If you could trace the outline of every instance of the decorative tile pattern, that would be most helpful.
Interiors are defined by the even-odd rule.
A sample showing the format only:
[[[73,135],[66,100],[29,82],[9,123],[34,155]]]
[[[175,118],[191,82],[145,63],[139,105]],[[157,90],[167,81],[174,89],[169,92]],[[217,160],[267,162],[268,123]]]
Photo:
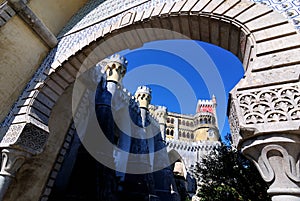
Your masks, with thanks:
[[[1,147],[5,147],[14,144],[14,145],[19,147],[19,149],[23,149],[32,154],[34,154],[41,153],[47,141],[49,133],[37,127],[32,124],[19,124],[10,127],[9,130],[1,141]]]
[[[80,10],[78,14],[74,16],[68,24],[63,30],[59,37],[61,37],[66,34],[68,35],[77,31],[91,26],[96,23],[102,22],[105,20],[106,23],[109,22],[112,17],[122,13],[125,11],[135,7],[141,4],[143,5],[144,4],[148,2],[149,5],[150,0],[133,0],[125,1],[121,0],[111,1],[103,1],[91,0]]]
[[[300,30],[300,0],[251,0],[256,3],[261,3],[270,7],[274,10],[284,15],[289,21],[293,23],[296,29]]]
[[[281,86],[279,89],[277,85],[275,88],[268,88],[264,90],[255,90],[251,92],[244,94],[237,94],[238,102],[241,108],[242,115],[244,119],[245,124],[257,124],[275,122],[287,121],[300,120],[300,110],[299,106],[300,102],[300,93],[298,85],[289,85],[287,86]]]
[[[71,55],[71,52],[68,54],[68,51],[74,49],[74,46],[79,45],[86,38],[92,37],[94,33],[118,22],[118,21],[127,13],[123,11],[140,11],[147,10],[158,5],[166,2],[170,3],[179,1],[181,0],[132,0],[128,2],[120,1],[110,1],[112,0],[105,1],[101,1],[91,0],[86,6],[82,8],[80,12],[72,18],[68,24],[59,35],[61,38],[58,47],[55,60],[64,55]],[[281,13],[287,18],[294,24],[296,28],[300,30],[300,0],[252,0],[257,3],[261,3],[269,6],[273,9]]]

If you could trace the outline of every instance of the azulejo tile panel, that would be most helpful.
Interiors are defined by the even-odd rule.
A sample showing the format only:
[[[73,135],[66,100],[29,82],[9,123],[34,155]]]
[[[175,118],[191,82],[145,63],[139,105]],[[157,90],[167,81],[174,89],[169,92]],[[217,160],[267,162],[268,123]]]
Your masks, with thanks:
[[[253,2],[260,3],[267,5],[276,11],[282,14],[283,15],[293,23],[296,29],[300,30],[300,0],[253,0]]]

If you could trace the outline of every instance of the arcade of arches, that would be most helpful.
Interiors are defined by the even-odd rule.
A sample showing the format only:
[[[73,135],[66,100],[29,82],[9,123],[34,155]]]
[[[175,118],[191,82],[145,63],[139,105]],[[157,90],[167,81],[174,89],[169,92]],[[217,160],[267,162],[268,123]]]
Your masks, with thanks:
[[[2,105],[0,106],[2,163],[0,189],[2,200],[9,201],[48,200],[42,197],[48,195],[64,152],[68,147],[68,138],[73,135],[71,104],[72,89],[77,75],[93,67],[100,61],[113,53],[142,46],[145,42],[167,39],[188,39],[199,40],[217,45],[235,54],[242,62],[245,69],[245,76],[230,93],[229,107],[228,113],[234,145],[255,163],[265,181],[271,185],[267,193],[271,193],[273,201],[300,200],[299,146],[300,138],[300,86],[299,82],[300,62],[300,36],[298,31],[288,19],[268,6],[246,0],[143,0],[125,1],[47,0],[42,1],[34,0],[9,0],[1,1],[0,26],[1,75],[0,84]],[[287,0],[289,5],[299,8],[296,0]],[[279,6],[284,7],[283,3],[277,2]]]

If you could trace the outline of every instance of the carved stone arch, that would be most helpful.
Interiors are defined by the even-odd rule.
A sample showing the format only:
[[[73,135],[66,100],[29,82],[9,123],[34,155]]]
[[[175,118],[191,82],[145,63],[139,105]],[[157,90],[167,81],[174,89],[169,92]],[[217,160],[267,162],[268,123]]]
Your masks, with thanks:
[[[57,101],[57,104],[53,107],[52,112],[56,114],[55,116],[50,116],[49,121],[49,135],[46,142],[43,147],[43,151],[37,155],[35,155],[22,166],[16,176],[16,179],[9,188],[7,193],[9,196],[4,197],[4,199],[13,200],[23,199],[24,200],[38,200],[43,191],[47,191],[49,195],[60,166],[63,162],[66,151],[70,145],[71,138],[70,132],[75,130],[72,126],[72,117],[71,105],[66,103],[71,101],[72,89],[73,85],[70,85]],[[22,179],[27,176],[31,179]],[[22,193],[22,197],[18,196]],[[29,149],[25,147],[27,151]],[[34,181],[34,186],[32,182],[32,181]]]
[[[178,152],[179,151],[177,151],[173,149],[169,151],[168,154],[170,161],[176,161],[176,159],[180,160],[180,161],[184,162],[182,157],[181,156]]]
[[[247,71],[246,76],[236,87],[240,90],[244,88],[253,88],[274,83],[277,79],[262,80],[258,79],[272,67],[286,67],[289,63],[294,64],[300,62],[292,56],[299,51],[298,47],[299,35],[286,19],[266,6],[255,4],[244,0],[242,1],[232,1],[226,2],[212,1],[204,5],[200,2],[186,1],[179,3],[166,3],[161,7],[156,7],[154,11],[147,17],[139,18],[140,14],[136,14],[130,23],[124,24],[123,19],[109,28],[109,32],[105,32],[92,38],[86,39],[85,44],[69,51],[69,55],[64,54],[56,56],[54,51],[49,54],[48,58],[43,65],[50,65],[51,69],[46,69],[40,79],[45,80],[38,83],[34,82],[27,88],[22,101],[18,101],[18,107],[21,107],[12,124],[16,124],[25,119],[28,121],[37,121],[47,126],[48,119],[52,108],[59,97],[63,92],[74,80],[79,69],[90,68],[94,66],[98,61],[113,53],[129,47],[130,48],[135,47],[149,41],[164,39],[176,38],[176,36],[162,36],[153,34],[151,37],[144,38],[139,36],[146,33],[140,29],[149,25],[150,27],[175,31],[182,34],[189,35],[191,39],[200,40],[218,45],[230,51],[238,56],[243,62],[244,67]],[[111,44],[105,44],[102,54],[98,56],[96,60],[86,59],[94,53],[93,50],[104,42],[107,37],[111,37],[120,33],[127,31],[131,29],[136,31],[130,35],[135,36],[140,41],[129,41],[125,44],[121,44],[117,47],[112,44],[110,48],[106,47]],[[182,28],[183,24],[179,24],[180,19],[191,24],[196,23],[201,29],[192,29],[189,27]],[[253,73],[257,78],[255,83],[253,80]],[[288,61],[284,59],[291,55]],[[291,69],[297,70],[298,66]],[[235,35],[236,41],[232,40]],[[140,13],[146,13],[145,10]],[[220,30],[228,30],[224,32]],[[273,30],[281,30],[278,32]]]
[[[258,121],[254,123],[247,121],[246,116],[252,111],[246,107],[241,107],[242,103],[240,97],[250,94],[265,105],[266,99],[257,95],[261,92],[277,93],[280,98],[287,98],[294,103],[299,102],[299,83],[300,59],[300,37],[294,28],[283,16],[267,7],[244,0],[238,1],[233,0],[223,1],[216,0],[206,1],[185,0],[183,1],[164,3],[152,9],[147,9],[140,11],[130,11],[117,21],[91,33],[73,44],[73,35],[78,34],[80,37],[81,31],[63,37],[57,47],[51,51],[34,78],[29,84],[20,98],[15,107],[13,118],[9,119],[9,127],[0,145],[4,147],[14,147],[25,134],[24,129],[26,125],[31,125],[49,133],[49,117],[54,118],[61,113],[56,113],[52,110],[59,104],[60,97],[75,80],[77,73],[93,67],[100,60],[115,52],[128,48],[132,49],[140,46],[146,42],[158,40],[182,38],[182,34],[194,40],[200,40],[214,44],[230,51],[241,59],[246,72],[245,76],[232,91],[229,108],[229,117],[235,146],[240,148],[248,140],[253,140],[262,133],[290,131],[297,135],[299,131],[299,123],[300,119],[299,104],[294,104],[292,108],[286,111],[288,118],[275,127],[274,121],[262,122]],[[163,34],[156,33],[154,29],[146,29],[146,27],[164,30]],[[6,139],[11,139],[15,135],[16,139],[7,143]],[[253,114],[254,118],[260,116],[269,117],[263,114],[257,115]],[[289,94],[278,93],[287,90]],[[108,40],[115,36],[115,41]],[[94,52],[101,45],[100,51]],[[278,113],[275,107],[273,113]],[[70,121],[73,116],[68,116]],[[124,42],[125,38],[129,39]],[[133,38],[137,40],[129,40]]]
[[[174,165],[176,166],[176,163],[178,163],[178,162],[182,164],[182,175],[185,179],[187,177],[187,173],[186,164],[184,160],[179,153],[179,152],[173,149],[169,151],[168,154],[170,161],[175,161],[175,163],[171,166],[175,166]],[[174,167],[172,168],[175,170],[174,168],[176,167]],[[176,159],[178,160],[173,160]]]

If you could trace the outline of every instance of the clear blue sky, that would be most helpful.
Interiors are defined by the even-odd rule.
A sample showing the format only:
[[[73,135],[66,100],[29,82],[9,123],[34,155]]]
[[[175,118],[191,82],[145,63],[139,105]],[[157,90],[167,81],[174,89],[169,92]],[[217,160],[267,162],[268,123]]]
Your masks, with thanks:
[[[204,42],[189,40],[165,40],[146,43],[140,48],[132,50],[126,50],[119,53],[126,57],[128,61],[128,69],[125,77],[123,81],[125,87],[134,94],[137,87],[141,85],[148,85],[152,90],[152,99],[151,103],[155,105],[163,105],[167,107],[169,111],[186,114],[195,114],[197,99],[210,99],[213,94],[217,97],[218,106],[217,108],[219,128],[222,136],[230,132],[226,115],[228,95],[230,91],[242,77],[244,73],[242,65],[238,58],[229,52],[216,46]]]

